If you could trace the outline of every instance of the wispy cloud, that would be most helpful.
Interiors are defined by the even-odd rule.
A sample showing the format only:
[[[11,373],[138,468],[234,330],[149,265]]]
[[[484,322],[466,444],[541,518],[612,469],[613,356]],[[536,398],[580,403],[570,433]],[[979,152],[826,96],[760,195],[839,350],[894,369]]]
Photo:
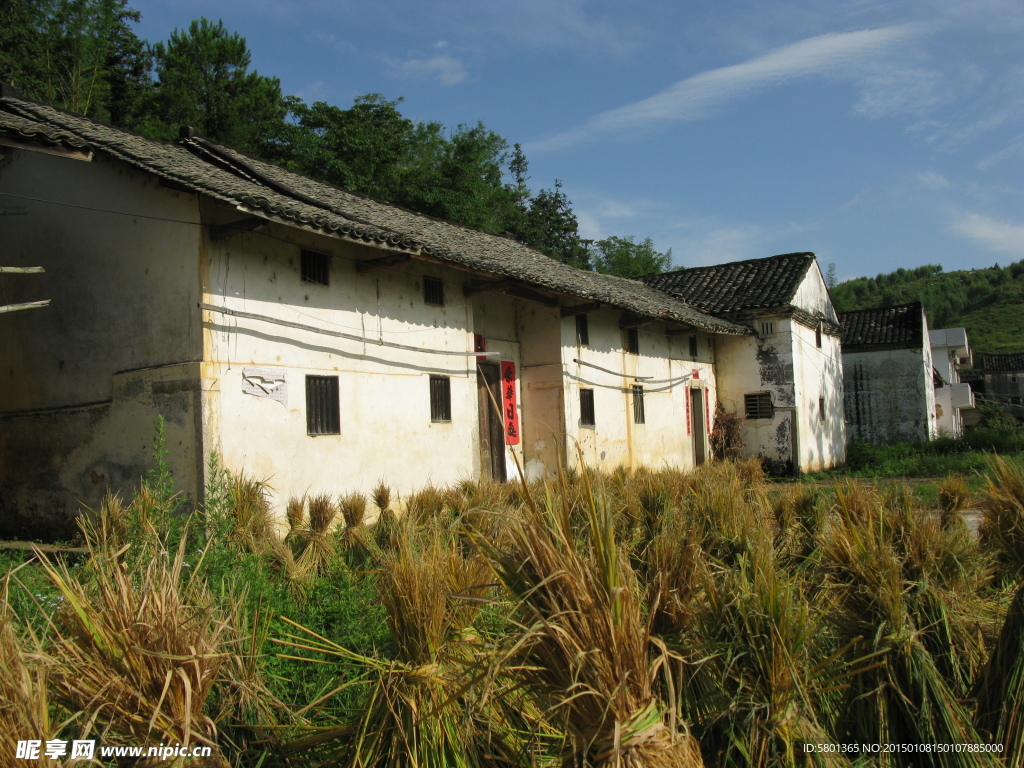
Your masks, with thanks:
[[[467,77],[467,72],[462,61],[454,57],[442,54],[438,54],[427,58],[419,59],[412,59],[391,63],[388,73],[394,76],[425,80],[430,79],[435,80],[445,86],[451,86],[465,81]]]
[[[950,231],[954,234],[974,240],[992,252],[999,253],[1010,253],[1019,255],[1024,252],[1024,225],[1001,221],[973,212],[960,212],[950,227]]]
[[[540,152],[565,148],[603,136],[621,136],[654,129],[666,124],[703,119],[715,114],[729,102],[759,89],[778,85],[798,77],[837,74],[857,63],[874,59],[909,39],[926,33],[931,27],[921,24],[906,24],[853,32],[824,34],[782,47],[743,63],[706,71],[680,81],[654,96],[596,115],[581,125],[550,138],[527,145],[527,152]]]
[[[917,181],[920,186],[925,189],[936,191],[950,187],[952,185],[945,176],[938,172],[933,170],[923,172],[919,172],[916,176]]]

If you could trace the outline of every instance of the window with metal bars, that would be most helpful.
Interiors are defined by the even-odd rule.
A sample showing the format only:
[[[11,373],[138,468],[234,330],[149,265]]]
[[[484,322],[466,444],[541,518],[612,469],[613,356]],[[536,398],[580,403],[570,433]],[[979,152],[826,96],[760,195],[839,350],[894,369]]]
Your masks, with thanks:
[[[818,401],[819,407],[819,418],[822,423],[826,422],[825,405],[825,399],[820,397]]]
[[[691,335],[689,338],[689,353],[691,359],[696,359],[699,353],[698,346],[698,337],[695,335]]]
[[[815,340],[817,349],[822,347],[822,327],[820,322],[815,329]]]
[[[424,300],[426,304],[436,306],[445,306],[444,281],[438,278],[428,277],[424,277],[423,283],[424,291]]]
[[[302,281],[326,286],[329,285],[329,273],[330,255],[314,251],[303,249],[301,252],[301,277]]]
[[[639,354],[639,331],[635,328],[624,329],[624,350],[630,354]]]
[[[773,335],[775,331],[774,322],[770,321],[761,321],[761,332],[762,336],[766,336]]]
[[[748,394],[744,395],[746,419],[765,419],[772,418],[773,414],[773,406],[770,392],[756,393]]]
[[[580,399],[580,426],[585,427],[595,427],[595,417],[594,390],[581,388],[579,391]]]
[[[632,387],[633,405],[633,411],[634,423],[639,424],[645,424],[644,393],[644,388],[640,385],[635,385]]]
[[[340,434],[339,381],[338,376],[306,376],[306,400],[307,434],[312,435],[319,435]]]
[[[581,346],[589,346],[589,323],[587,313],[575,315],[577,343]]]
[[[430,408],[431,422],[451,422],[451,397],[450,378],[446,376],[437,376],[431,375],[429,379]]]

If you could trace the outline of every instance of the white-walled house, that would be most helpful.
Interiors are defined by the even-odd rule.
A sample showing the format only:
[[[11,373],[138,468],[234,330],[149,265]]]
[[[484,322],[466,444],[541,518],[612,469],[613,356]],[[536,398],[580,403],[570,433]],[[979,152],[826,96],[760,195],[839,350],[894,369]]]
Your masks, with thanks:
[[[753,332],[745,336],[721,337],[716,342],[717,394],[726,410],[742,416],[746,456],[760,456],[775,472],[816,471],[838,465],[845,460],[845,428],[843,412],[842,366],[838,320],[817,261],[812,253],[796,253],[677,271],[645,278],[646,282],[706,312],[746,326]]]
[[[520,464],[529,478],[552,476],[563,463],[583,462],[604,469],[645,465],[688,468],[705,461],[716,401],[724,390],[721,360],[741,357],[750,327],[715,316],[641,282],[576,270],[505,238],[466,229],[360,197],[267,164],[195,135],[167,145],[22,99],[6,87],[0,90],[0,206],[17,215],[0,216],[0,262],[14,266],[44,266],[35,281],[5,282],[8,301],[45,296],[52,304],[43,310],[0,315],[0,535],[57,535],[83,503],[94,507],[108,489],[128,493],[149,467],[156,416],[165,417],[171,466],[179,488],[191,502],[201,499],[210,454],[216,452],[228,469],[268,480],[278,507],[294,494],[368,490],[383,478],[402,494],[423,486],[480,477],[509,478]],[[742,363],[731,362],[729,392],[758,391],[734,381]],[[801,324],[798,333],[813,340],[814,333]]]
[[[971,368],[973,360],[966,329],[961,327],[929,330],[929,342],[933,364],[937,375],[935,382],[935,404],[938,434],[956,438],[963,437],[964,425],[963,411],[975,408],[974,396],[969,384],[961,381],[960,371],[962,367]]]
[[[840,313],[847,427],[850,441],[879,443],[928,441],[938,436],[938,421],[936,407],[936,373],[933,363],[926,316],[920,301],[897,306]]]

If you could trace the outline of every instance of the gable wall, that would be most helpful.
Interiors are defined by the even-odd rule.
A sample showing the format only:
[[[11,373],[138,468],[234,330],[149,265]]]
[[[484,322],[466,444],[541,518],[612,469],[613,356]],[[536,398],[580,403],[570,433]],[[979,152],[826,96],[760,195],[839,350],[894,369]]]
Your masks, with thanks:
[[[50,298],[49,307],[1,315],[0,365],[0,536],[69,535],[75,530],[69,521],[84,505],[96,507],[107,490],[130,494],[152,463],[151,451],[157,414],[166,418],[170,462],[183,490],[195,487],[201,450],[196,450],[198,362],[202,351],[198,309],[198,249],[201,238],[196,200],[192,195],[173,191],[121,164],[98,155],[90,162],[5,147],[0,165],[0,190],[20,196],[0,196],[0,206],[26,208],[26,215],[0,217],[0,263],[11,266],[44,266],[45,275],[0,276],[5,295],[1,304]]]

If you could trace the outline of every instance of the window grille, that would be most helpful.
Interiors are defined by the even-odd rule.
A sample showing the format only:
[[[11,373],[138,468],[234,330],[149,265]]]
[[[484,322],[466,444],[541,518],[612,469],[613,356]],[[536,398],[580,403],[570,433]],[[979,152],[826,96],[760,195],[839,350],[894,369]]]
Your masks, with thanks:
[[[441,306],[445,306],[444,284],[443,280],[431,277],[424,277],[423,285],[424,287],[424,300],[427,305]]]
[[[773,415],[773,405],[770,391],[745,395],[745,404],[746,418],[751,419],[770,419]]]
[[[689,338],[689,353],[691,359],[696,359],[698,355],[698,337],[695,335],[690,335]]]
[[[326,286],[329,285],[329,270],[330,256],[326,254],[304,249],[301,252],[301,277],[302,281]]]
[[[640,385],[635,385],[632,387],[633,401],[633,409],[634,423],[639,424],[645,424],[644,393],[644,388]]]
[[[307,433],[311,435],[317,435],[340,434],[339,385],[339,380],[337,376],[306,376],[306,399]]]
[[[822,345],[822,327],[820,321],[815,330],[815,337],[816,347],[821,349]]]
[[[820,397],[818,401],[819,405],[819,418],[822,423],[826,422],[825,405],[825,399]]]
[[[451,422],[451,399],[450,378],[446,376],[433,376],[429,376],[431,422]]]
[[[577,343],[581,346],[589,346],[589,323],[587,313],[575,315],[576,325],[576,329]]]
[[[762,321],[761,324],[761,335],[766,336],[773,335],[775,331],[773,321]]]
[[[624,333],[624,346],[626,351],[630,354],[639,354],[639,331],[635,328],[627,328]]]
[[[580,388],[580,425],[586,427],[594,427],[596,423],[595,418],[594,391],[591,389]]]

